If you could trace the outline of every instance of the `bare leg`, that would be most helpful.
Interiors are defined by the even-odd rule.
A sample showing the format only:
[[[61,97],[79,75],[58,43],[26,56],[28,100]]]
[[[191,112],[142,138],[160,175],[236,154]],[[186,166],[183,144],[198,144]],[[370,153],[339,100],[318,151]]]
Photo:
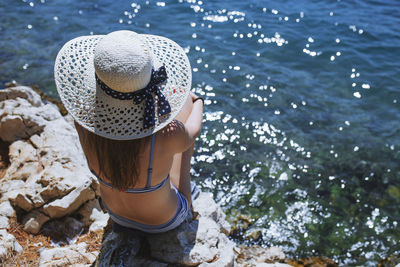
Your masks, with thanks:
[[[190,207],[191,201],[191,196],[190,173],[190,162],[193,152],[194,144],[190,148],[182,153],[175,154],[173,160],[172,166],[170,172],[170,177],[171,181],[178,189],[188,200]],[[193,107],[193,104],[190,96],[187,100],[184,106],[180,113],[177,115],[176,119],[182,122],[186,122],[187,119],[190,114]]]

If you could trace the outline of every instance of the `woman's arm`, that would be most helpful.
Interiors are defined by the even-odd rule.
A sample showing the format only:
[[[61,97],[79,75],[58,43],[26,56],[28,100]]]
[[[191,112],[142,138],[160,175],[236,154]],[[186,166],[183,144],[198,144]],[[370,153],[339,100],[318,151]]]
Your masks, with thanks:
[[[188,101],[191,101],[191,111],[187,117],[186,121],[175,120],[169,124],[163,132],[169,136],[169,150],[175,154],[181,152],[185,151],[193,144],[200,133],[201,128],[202,124],[203,112],[203,102],[201,99],[195,100],[198,98],[195,94],[191,92]]]
[[[186,142],[188,145],[188,147],[193,144],[200,133],[201,128],[202,124],[203,114],[203,104],[204,104],[202,99],[198,99],[198,96],[191,92],[190,97],[192,98],[193,106],[192,110],[185,124],[186,136]]]

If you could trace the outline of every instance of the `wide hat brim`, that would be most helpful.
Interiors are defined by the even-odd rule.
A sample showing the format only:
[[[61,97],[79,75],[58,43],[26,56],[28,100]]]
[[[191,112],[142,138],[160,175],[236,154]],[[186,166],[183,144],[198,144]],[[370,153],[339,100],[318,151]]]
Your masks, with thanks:
[[[190,64],[185,52],[180,46],[170,39],[156,35],[140,34],[147,42],[152,55],[154,69],[165,66],[168,78],[166,82],[160,86],[161,90],[171,107],[171,113],[160,118],[155,115],[155,126],[148,128],[144,128],[143,117],[145,101],[136,105],[132,100],[120,100],[111,97],[98,87],[95,78],[95,70],[93,61],[95,49],[98,43],[106,35],[95,35],[78,37],[66,43],[59,52],[56,59],[54,70],[56,87],[62,102],[75,121],[87,130],[96,134],[110,139],[127,140],[141,138],[153,134],[166,126],[176,117],[183,107],[191,88],[192,77]]]

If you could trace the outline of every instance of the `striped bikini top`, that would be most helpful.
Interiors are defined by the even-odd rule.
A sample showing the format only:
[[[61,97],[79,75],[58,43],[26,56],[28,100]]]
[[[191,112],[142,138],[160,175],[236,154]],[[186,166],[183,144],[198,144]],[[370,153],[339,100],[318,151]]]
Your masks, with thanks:
[[[129,188],[125,190],[123,190],[123,192],[130,193],[146,193],[155,191],[163,186],[167,181],[169,177],[169,173],[167,176],[162,182],[156,185],[152,186],[151,185],[152,172],[153,156],[154,148],[155,134],[153,134],[151,138],[151,143],[150,156],[146,187],[142,188]],[[111,183],[109,183],[101,179],[89,166],[90,170],[98,179],[100,183],[110,188],[114,188]],[[83,127],[81,127],[81,131],[83,143],[85,142],[85,138],[84,131]]]

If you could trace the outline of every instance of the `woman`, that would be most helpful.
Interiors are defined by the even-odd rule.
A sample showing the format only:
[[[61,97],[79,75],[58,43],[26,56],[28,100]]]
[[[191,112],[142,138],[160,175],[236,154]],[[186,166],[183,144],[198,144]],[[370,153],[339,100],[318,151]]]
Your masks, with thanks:
[[[190,164],[194,143],[201,129],[203,106],[203,100],[190,92],[191,84],[191,71],[189,62],[183,49],[173,41],[159,36],[139,34],[129,31],[117,31],[106,35],[78,37],[65,44],[58,54],[55,65],[55,80],[60,97],[68,111],[73,116],[78,134],[91,171],[98,177],[103,203],[113,221],[119,225],[151,233],[165,232],[178,226],[186,219],[191,203]]]

